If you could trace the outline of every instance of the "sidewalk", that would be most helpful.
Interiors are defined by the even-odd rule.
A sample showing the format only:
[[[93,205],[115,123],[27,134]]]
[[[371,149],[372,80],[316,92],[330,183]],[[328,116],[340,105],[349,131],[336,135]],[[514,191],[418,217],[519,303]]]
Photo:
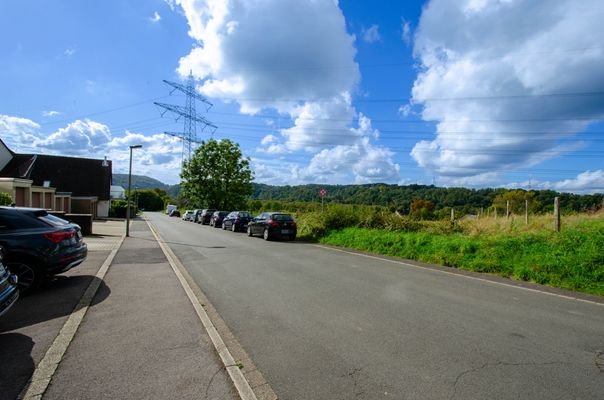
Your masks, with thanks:
[[[103,399],[238,399],[231,381],[192,305],[145,221],[133,220],[129,238],[125,239],[112,262],[94,299],[56,371],[44,395],[43,399]],[[104,233],[123,228],[123,224],[109,224],[94,227],[95,236],[85,239],[91,248],[104,249],[115,245],[115,236],[102,237]]]

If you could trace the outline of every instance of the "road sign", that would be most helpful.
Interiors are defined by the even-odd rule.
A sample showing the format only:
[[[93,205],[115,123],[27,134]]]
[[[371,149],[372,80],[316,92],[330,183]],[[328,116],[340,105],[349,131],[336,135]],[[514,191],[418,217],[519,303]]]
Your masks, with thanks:
[[[326,196],[327,194],[327,190],[323,188],[321,189],[320,189],[319,193],[322,198]]]

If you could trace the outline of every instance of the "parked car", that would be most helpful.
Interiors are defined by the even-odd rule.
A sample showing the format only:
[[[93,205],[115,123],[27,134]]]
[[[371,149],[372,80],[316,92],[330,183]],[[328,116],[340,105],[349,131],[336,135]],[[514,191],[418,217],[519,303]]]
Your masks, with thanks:
[[[6,252],[5,264],[11,272],[17,275],[19,287],[22,294],[39,288],[49,277],[66,271],[82,263],[87,258],[87,245],[83,242],[80,226],[74,224],[50,214],[44,209],[17,207],[0,207],[0,246],[3,246]]]
[[[186,210],[183,216],[182,217],[183,220],[188,221],[193,221],[194,211],[192,210]]]
[[[229,229],[234,232],[239,231],[246,231],[249,222],[252,218],[251,214],[247,211],[233,211],[223,218],[222,225],[223,229]]]
[[[201,222],[200,221],[201,214],[203,210],[201,209],[196,209],[194,210],[193,211],[193,222],[197,223]]]
[[[166,214],[169,215],[170,215],[172,211],[177,209],[177,206],[175,205],[168,204],[166,210]]]
[[[229,212],[227,211],[215,211],[212,216],[210,222],[210,226],[212,226],[216,228],[222,227],[222,223],[225,216],[229,214]]]
[[[18,279],[16,275],[11,273],[4,265],[4,249],[0,246],[0,316],[8,311],[14,304],[17,300],[19,296],[18,283]]]
[[[211,218],[214,212],[218,210],[212,209],[203,209],[199,221],[202,225],[206,225],[210,223]]]
[[[170,211],[169,216],[172,217],[180,217],[181,215],[179,210],[177,209],[172,209],[174,210]]]
[[[248,236],[252,236],[256,234],[261,234],[265,240],[270,240],[277,237],[284,238],[294,241],[297,234],[297,226],[292,216],[286,213],[272,212],[267,212],[259,215],[249,222],[248,225],[247,232]]]

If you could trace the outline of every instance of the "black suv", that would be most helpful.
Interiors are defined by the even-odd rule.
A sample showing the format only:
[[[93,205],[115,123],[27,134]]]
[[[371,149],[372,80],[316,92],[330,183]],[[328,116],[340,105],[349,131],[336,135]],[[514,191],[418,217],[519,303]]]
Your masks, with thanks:
[[[265,240],[270,240],[276,237],[287,238],[291,240],[295,240],[297,233],[297,226],[292,216],[288,214],[284,213],[267,212],[259,215],[249,222],[247,230],[248,237],[257,234],[262,234]]]
[[[80,227],[67,221],[52,215],[43,209],[16,207],[0,207],[0,246],[4,246],[6,253],[5,264],[11,272],[18,276],[19,290],[23,293],[37,289],[51,276],[64,272],[82,263],[87,255],[87,246],[83,241]]]

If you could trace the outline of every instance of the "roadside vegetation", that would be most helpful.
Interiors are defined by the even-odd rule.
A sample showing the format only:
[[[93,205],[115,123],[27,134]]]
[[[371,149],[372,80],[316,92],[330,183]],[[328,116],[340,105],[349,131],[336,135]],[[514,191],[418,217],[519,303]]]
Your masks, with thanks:
[[[328,204],[322,213],[320,204],[300,202],[262,201],[250,201],[251,211],[268,210],[288,211],[294,214],[298,223],[298,237],[304,240],[441,265],[473,271],[495,274],[506,277],[604,296],[604,211],[588,213],[574,213],[563,215],[561,233],[553,230],[553,218],[551,214],[531,215],[527,226],[523,215],[512,215],[508,218],[502,217],[463,218],[452,223],[448,220],[424,220],[420,209],[416,214],[400,215],[386,207],[353,205]]]

